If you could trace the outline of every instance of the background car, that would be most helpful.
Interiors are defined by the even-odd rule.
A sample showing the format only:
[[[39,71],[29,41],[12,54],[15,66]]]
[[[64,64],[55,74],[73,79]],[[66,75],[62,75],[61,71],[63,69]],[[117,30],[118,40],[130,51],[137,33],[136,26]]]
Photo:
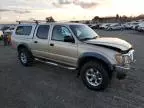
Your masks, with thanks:
[[[127,30],[131,29],[131,23],[129,22],[127,22],[123,24],[124,28]]]
[[[99,29],[105,29],[111,24],[107,23],[101,23],[103,24],[99,25]]]
[[[135,30],[135,27],[139,24],[141,23],[137,22],[133,22],[135,23],[131,23],[130,28],[133,30]]]
[[[99,29],[100,24],[94,24],[90,26],[92,29]]]
[[[140,22],[133,21],[131,22],[127,22],[123,24],[124,28],[128,30],[132,30],[130,29],[135,30],[135,28]]]
[[[123,30],[124,28],[124,26],[123,25],[118,23],[113,23],[115,24],[110,24],[107,28],[107,30]]]
[[[144,31],[144,22],[142,22],[136,26],[135,29],[135,30],[140,32]]]

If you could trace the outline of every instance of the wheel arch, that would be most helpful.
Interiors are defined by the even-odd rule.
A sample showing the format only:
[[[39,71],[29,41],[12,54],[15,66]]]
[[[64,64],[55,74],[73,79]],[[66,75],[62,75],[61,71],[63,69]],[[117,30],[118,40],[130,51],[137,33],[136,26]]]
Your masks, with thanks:
[[[27,46],[29,45],[27,45],[23,43],[24,44],[19,44],[17,47],[17,49],[18,53],[20,49],[23,48],[27,49],[30,53],[31,52],[29,47]]]
[[[97,61],[103,64],[108,71],[109,76],[111,77],[112,75],[113,70],[113,66],[109,60],[104,56],[100,54],[91,52],[87,53],[85,53],[81,56],[80,57],[78,60],[77,65],[78,70],[80,70],[85,63],[91,61]],[[80,75],[80,71],[78,71],[79,76]]]
[[[33,62],[34,58],[34,55],[33,57],[32,53],[27,45],[23,44],[20,44],[17,48],[18,54],[18,58],[19,58],[21,63],[25,66],[31,66]],[[28,62],[24,63],[21,61],[21,57],[19,56],[21,56],[21,52],[23,52],[24,50],[26,57],[27,55],[27,61]]]

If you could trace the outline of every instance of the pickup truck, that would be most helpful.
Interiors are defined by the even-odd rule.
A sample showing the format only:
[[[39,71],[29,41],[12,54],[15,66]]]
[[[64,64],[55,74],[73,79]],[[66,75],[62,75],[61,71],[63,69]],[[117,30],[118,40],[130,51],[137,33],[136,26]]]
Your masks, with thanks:
[[[106,89],[109,83],[113,77],[120,79],[124,79],[127,73],[127,71],[131,69],[131,64],[134,60],[133,54],[134,50],[131,44],[122,39],[109,37],[109,38],[105,37],[101,37],[93,30],[85,24],[73,23],[63,23],[54,22],[50,23],[26,23],[18,24],[13,33],[12,38],[12,44],[13,48],[17,49],[18,53],[18,57],[22,65],[27,66],[31,66],[34,61],[37,60],[44,61],[48,63],[53,64],[56,66],[61,66],[65,67],[69,69],[73,69],[77,70],[77,75],[80,76],[83,82],[89,89],[96,90],[102,90]]]

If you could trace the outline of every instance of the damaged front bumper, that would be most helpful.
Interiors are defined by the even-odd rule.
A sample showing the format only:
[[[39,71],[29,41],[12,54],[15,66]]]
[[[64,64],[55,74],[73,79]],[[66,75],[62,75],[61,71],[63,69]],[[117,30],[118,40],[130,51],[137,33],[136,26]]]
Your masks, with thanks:
[[[120,66],[118,65],[114,66],[116,75],[116,78],[120,80],[125,79],[125,77],[126,77],[128,72],[133,69],[135,68],[133,66],[136,60],[134,61],[130,64],[128,64],[124,66]]]
[[[123,79],[125,79],[126,76],[128,71],[131,69],[130,66],[115,66],[116,78],[120,80]]]
[[[123,61],[122,64],[118,64],[114,66],[114,68],[116,72],[115,71],[116,75],[116,78],[120,79],[124,79],[126,76],[128,72],[129,71],[133,68],[133,64],[137,61],[135,60],[134,59],[134,50],[133,49],[131,50],[127,53],[122,55],[123,60],[122,58]]]

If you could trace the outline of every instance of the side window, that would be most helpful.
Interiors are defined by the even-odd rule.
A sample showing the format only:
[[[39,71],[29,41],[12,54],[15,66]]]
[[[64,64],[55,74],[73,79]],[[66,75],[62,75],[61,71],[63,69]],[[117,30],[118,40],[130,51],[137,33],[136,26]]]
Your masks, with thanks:
[[[67,36],[69,36],[73,38],[71,33],[67,27],[59,25],[57,25],[53,28],[52,37],[51,39],[54,40],[59,41],[63,41],[64,43],[64,38]]]
[[[32,26],[18,26],[16,30],[16,34],[19,35],[30,35],[32,28]]]
[[[48,37],[49,30],[50,26],[48,25],[40,25],[37,30],[36,36],[40,39],[47,39]]]

